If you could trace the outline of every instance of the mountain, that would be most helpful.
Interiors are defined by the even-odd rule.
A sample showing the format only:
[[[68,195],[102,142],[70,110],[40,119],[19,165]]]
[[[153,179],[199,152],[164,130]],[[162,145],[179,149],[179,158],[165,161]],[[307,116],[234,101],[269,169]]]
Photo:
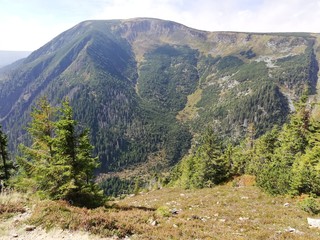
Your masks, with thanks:
[[[175,164],[189,151],[193,139],[209,126],[214,128],[232,141],[236,141],[246,133],[248,126],[254,124],[256,135],[260,135],[275,124],[281,125],[285,122],[290,111],[294,108],[293,104],[306,90],[317,99],[317,91],[319,44],[320,35],[305,33],[257,33],[211,32],[196,30],[174,22],[155,19],[140,18],[125,20],[85,21],[62,33],[22,61],[8,67],[0,73],[0,115],[1,123],[7,131],[12,149],[25,138],[25,127],[30,119],[30,111],[39,97],[45,94],[53,105],[58,105],[64,97],[69,97],[77,120],[81,126],[90,126],[92,141],[101,162],[100,173],[120,171],[127,177],[133,175],[159,171]]]
[[[31,52],[29,51],[1,51],[0,49],[0,68],[10,64],[20,59],[27,57]]]

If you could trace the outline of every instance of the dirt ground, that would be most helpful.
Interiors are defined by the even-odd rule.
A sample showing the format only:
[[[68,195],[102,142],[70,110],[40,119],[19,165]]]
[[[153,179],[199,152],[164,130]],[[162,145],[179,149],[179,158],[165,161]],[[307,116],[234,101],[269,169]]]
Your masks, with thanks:
[[[29,226],[24,223],[28,218],[31,214],[31,210],[28,209],[25,213],[18,214],[4,221],[0,221],[0,239],[3,240],[57,240],[61,239],[68,240],[96,240],[100,239],[107,240],[113,240],[119,238],[102,238],[97,236],[91,235],[85,232],[74,232],[66,231],[59,229],[54,229],[47,231],[39,227]]]

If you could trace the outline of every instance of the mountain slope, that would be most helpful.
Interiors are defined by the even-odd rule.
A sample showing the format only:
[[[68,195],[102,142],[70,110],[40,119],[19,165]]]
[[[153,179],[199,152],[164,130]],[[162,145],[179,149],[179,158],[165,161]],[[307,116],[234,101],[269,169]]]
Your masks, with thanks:
[[[200,133],[208,126],[212,126],[226,136],[236,140],[244,135],[249,124],[254,123],[258,135],[271,128],[273,124],[282,124],[290,111],[291,102],[298,98],[307,87],[311,95],[316,93],[318,66],[317,57],[318,36],[309,34],[265,34],[199,31],[174,22],[144,18],[140,19],[83,22],[64,32],[36,51],[23,61],[11,66],[0,74],[0,119],[8,133],[12,148],[25,138],[24,127],[28,123],[30,110],[38,97],[45,94],[54,105],[60,104],[62,98],[69,97],[74,110],[76,119],[84,126],[90,126],[93,143],[101,161],[100,172],[118,171],[133,167],[137,169],[156,172],[174,164],[189,150],[192,137]]]

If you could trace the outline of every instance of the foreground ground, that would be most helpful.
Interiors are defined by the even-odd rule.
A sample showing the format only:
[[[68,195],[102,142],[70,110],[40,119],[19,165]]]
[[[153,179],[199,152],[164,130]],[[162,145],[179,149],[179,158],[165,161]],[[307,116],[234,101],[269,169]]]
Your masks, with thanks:
[[[252,186],[235,187],[229,184],[209,189],[196,190],[164,189],[152,191],[109,203],[106,207],[90,210],[72,207],[63,202],[41,201],[15,194],[8,196],[0,196],[0,239],[22,239],[26,240],[53,239],[181,239],[313,239],[320,239],[320,230],[316,228],[310,228],[307,222],[307,217],[320,218],[301,209],[302,196],[298,198],[284,197],[274,197],[267,195],[256,187]]]

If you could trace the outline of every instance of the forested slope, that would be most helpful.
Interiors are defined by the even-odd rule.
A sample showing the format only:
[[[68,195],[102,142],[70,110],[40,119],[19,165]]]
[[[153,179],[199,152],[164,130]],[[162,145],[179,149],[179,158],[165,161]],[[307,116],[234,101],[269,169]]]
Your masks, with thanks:
[[[0,120],[10,140],[10,147],[14,152],[19,142],[28,140],[25,136],[25,127],[30,120],[30,111],[39,97],[45,95],[53,105],[57,105],[68,96],[76,118],[82,126],[88,126],[91,130],[91,139],[101,163],[100,172],[118,171],[143,165],[146,172],[157,172],[175,164],[187,153],[191,146],[193,137],[201,133],[208,125],[235,143],[242,138],[250,124],[254,124],[257,136],[272,128],[274,124],[282,125],[286,120],[293,102],[305,91],[315,95],[317,82],[318,64],[316,56],[318,49],[317,35],[308,34],[265,34],[199,31],[173,22],[154,19],[133,19],[129,20],[93,21],[83,22],[64,32],[36,51],[23,61],[8,67],[0,73]]]

